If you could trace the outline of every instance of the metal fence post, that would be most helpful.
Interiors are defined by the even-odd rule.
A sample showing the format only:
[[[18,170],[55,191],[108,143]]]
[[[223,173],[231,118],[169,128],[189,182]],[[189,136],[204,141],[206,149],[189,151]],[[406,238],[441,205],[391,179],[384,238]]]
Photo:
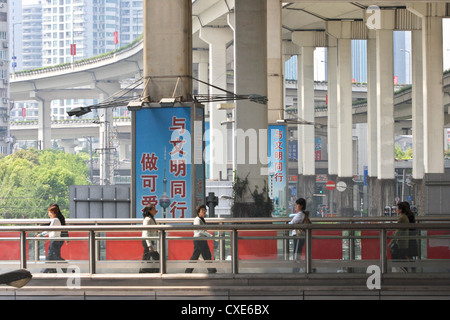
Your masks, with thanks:
[[[387,230],[385,229],[381,229],[380,232],[380,267],[382,275],[387,273]]]
[[[312,269],[312,240],[311,229],[307,228],[305,230],[305,256],[306,272],[307,274],[311,273]]]
[[[160,245],[159,247],[161,252],[160,253],[160,272],[161,274],[165,274],[167,272],[166,249],[166,234],[165,230],[160,230],[159,233],[160,240]]]
[[[96,272],[96,248],[95,231],[91,230],[89,232],[89,273],[91,274],[95,274]]]
[[[26,251],[27,253],[26,246],[27,242],[26,237],[26,233],[25,231],[21,231],[20,236],[20,268],[22,269],[26,269],[27,265],[27,261],[26,256],[27,258]]]
[[[231,241],[232,249],[232,253],[231,257],[232,261],[232,272],[233,274],[237,274],[239,273],[239,269],[238,264],[239,263],[238,258],[238,233],[236,229],[233,229],[232,232],[232,243]]]

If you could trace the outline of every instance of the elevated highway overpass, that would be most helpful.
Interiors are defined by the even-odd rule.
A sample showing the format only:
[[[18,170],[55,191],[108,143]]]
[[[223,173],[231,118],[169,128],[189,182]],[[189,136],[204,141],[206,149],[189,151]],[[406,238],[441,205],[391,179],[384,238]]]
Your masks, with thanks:
[[[80,119],[74,118],[66,120],[52,121],[51,127],[52,139],[69,139],[80,138],[88,136],[98,137],[99,133],[99,124],[94,123],[92,119]],[[395,94],[394,100],[395,106],[394,112],[396,122],[401,124],[401,128],[411,128],[411,124],[412,112],[411,108],[412,100],[412,88],[408,87]],[[17,140],[37,140],[38,134],[38,121],[26,121],[24,122],[11,122],[11,134]],[[367,88],[363,85],[354,85],[354,98],[360,101],[353,105],[353,123],[367,123],[367,102],[364,101],[367,95]],[[444,90],[445,94],[444,107],[444,114],[446,127],[450,126],[450,71],[444,75]],[[123,118],[121,119],[115,119],[113,125],[116,131],[124,139],[129,139],[131,132],[131,124],[130,119]],[[316,101],[324,103],[327,92],[327,82],[317,82],[315,85],[315,93]],[[325,125],[327,124],[327,106],[315,108],[315,122]],[[288,81],[292,84],[286,84],[287,91],[292,91],[286,94],[291,96],[297,95],[296,81]],[[91,97],[95,97],[95,89],[80,89],[80,91],[89,92]],[[63,89],[59,92],[70,92],[72,91]]]
[[[417,140],[421,147],[416,148],[423,156],[414,157],[414,175],[419,184],[423,177],[437,177],[444,173],[443,130],[448,123],[448,74],[442,80],[442,19],[450,16],[449,2],[395,1],[316,1],[296,0],[288,2],[269,1],[270,8],[261,5],[261,1],[197,0],[192,2],[192,28],[193,56],[198,55],[199,79],[210,79],[212,84],[222,88],[229,86],[226,82],[216,82],[225,75],[233,73],[235,89],[265,95],[269,98],[266,106],[256,106],[250,101],[236,101],[235,125],[239,130],[266,128],[268,122],[275,122],[283,115],[283,66],[284,56],[296,55],[301,58],[300,67],[303,93],[298,105],[304,120],[323,122],[333,120],[328,126],[329,173],[352,186],[353,166],[352,126],[354,122],[363,122],[370,107],[352,108],[351,59],[351,39],[365,39],[370,47],[368,58],[371,77],[368,81],[372,98],[369,103],[372,107],[371,119],[366,120],[370,127],[368,149],[372,150],[369,162],[369,176],[379,182],[376,199],[381,199],[377,206],[382,209],[395,190],[395,162],[393,158],[395,121],[410,119],[407,93],[393,97],[393,71],[392,42],[393,32],[399,30],[411,30],[414,45],[412,59],[413,75],[424,74],[414,78],[412,83],[424,83],[416,88],[422,88],[423,104],[419,103],[412,110],[419,110],[417,123],[424,123],[423,128],[412,128],[415,133],[424,132]],[[138,42],[130,47],[98,59],[92,59],[71,65],[16,74],[11,76],[11,98],[16,99],[35,99],[39,101],[41,119],[38,123],[38,138],[44,148],[49,147],[52,139],[49,101],[64,96],[70,99],[71,90],[76,95],[89,88],[101,102],[119,89],[119,81],[125,78],[138,79],[142,76],[143,44]],[[328,78],[333,84],[330,88],[328,114],[314,109],[314,67],[313,52],[315,47],[328,47]],[[304,126],[300,145],[305,148],[300,184],[307,194],[315,181],[314,132],[312,126]],[[368,10],[373,3],[377,6],[381,24],[369,29]],[[226,113],[218,110],[211,127],[221,130],[220,120],[226,120]],[[263,179],[256,168],[248,179],[259,185]],[[251,109],[267,111],[268,117],[248,117]],[[214,60],[217,45],[221,46],[225,63]],[[349,192],[335,201],[348,205],[353,203]],[[211,171],[214,179],[222,169],[212,160]],[[230,40],[234,40],[233,53],[224,54],[230,47]],[[210,49],[210,60],[204,61],[206,49]],[[248,170],[244,165],[235,171]],[[254,19],[247,18],[250,13],[255,14]],[[210,73],[205,72],[209,64]],[[211,110],[217,112],[213,104]]]

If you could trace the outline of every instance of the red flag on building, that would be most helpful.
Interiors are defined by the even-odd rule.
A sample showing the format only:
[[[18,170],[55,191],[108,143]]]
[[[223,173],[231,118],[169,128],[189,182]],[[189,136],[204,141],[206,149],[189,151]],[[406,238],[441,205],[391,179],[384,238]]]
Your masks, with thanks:
[[[116,31],[114,33],[114,44],[118,44],[119,42],[119,33],[120,32]]]
[[[76,55],[76,44],[71,44],[70,48],[71,50],[71,55],[74,56]]]

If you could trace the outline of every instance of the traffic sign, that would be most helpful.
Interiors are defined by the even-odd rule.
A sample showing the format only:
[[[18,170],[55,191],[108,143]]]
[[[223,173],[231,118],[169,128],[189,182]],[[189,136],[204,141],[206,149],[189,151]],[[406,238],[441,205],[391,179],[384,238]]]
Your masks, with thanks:
[[[330,180],[330,181],[327,182],[325,186],[326,186],[327,190],[331,190],[330,191],[335,189],[336,188],[336,184],[335,182]]]
[[[341,192],[345,191],[347,187],[346,183],[343,181],[339,181],[336,186],[336,189]]]

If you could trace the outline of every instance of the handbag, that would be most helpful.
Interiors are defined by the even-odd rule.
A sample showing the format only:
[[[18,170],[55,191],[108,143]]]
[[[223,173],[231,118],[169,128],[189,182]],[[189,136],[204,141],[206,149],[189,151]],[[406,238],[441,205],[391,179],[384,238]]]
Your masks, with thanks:
[[[398,244],[397,242],[390,242],[389,247],[391,255],[391,256],[395,256],[397,254],[399,249]]]
[[[149,251],[146,241],[144,241],[146,240],[142,241],[144,248],[146,248],[147,252],[146,250],[144,254],[143,260],[150,261],[159,261],[160,259],[160,255],[158,251]],[[159,272],[159,268],[140,268],[139,273],[157,273]]]

